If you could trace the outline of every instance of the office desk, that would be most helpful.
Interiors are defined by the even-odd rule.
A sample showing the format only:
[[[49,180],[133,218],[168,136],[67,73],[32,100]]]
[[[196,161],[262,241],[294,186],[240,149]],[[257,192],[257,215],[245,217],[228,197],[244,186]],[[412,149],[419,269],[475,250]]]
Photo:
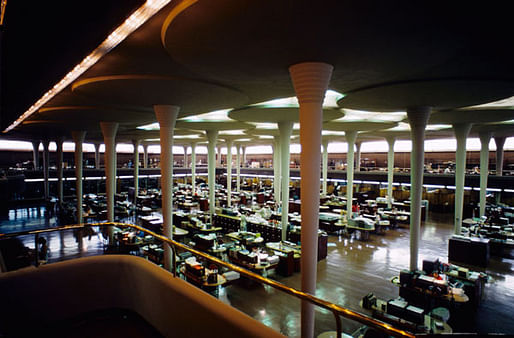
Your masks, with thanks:
[[[227,282],[226,278],[222,274],[217,273],[216,282],[208,282],[207,276],[212,270],[206,269],[205,275],[201,277],[196,276],[190,273],[186,270],[185,266],[180,267],[180,271],[185,277],[186,281],[194,285],[207,292],[212,294],[217,297],[218,295],[218,288],[223,285]]]

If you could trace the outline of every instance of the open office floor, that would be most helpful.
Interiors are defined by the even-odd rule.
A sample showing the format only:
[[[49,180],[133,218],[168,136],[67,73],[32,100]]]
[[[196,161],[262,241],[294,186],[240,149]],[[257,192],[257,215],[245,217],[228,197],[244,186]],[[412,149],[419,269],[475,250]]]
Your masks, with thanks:
[[[335,235],[329,235],[328,258],[318,263],[318,285],[317,296],[327,300],[361,312],[366,312],[358,305],[363,296],[370,292],[385,300],[398,297],[398,289],[390,282],[391,278],[398,275],[400,270],[408,267],[409,255],[409,229],[398,229],[389,231],[384,235],[372,235],[369,241],[362,241]],[[514,298],[514,260],[492,256],[489,266],[485,271],[492,277],[491,283],[486,284],[484,300],[476,312],[458,321],[449,319],[455,332],[502,333],[514,334],[514,306],[511,302]],[[288,336],[295,337],[300,335],[299,301],[268,287],[243,285],[240,283],[220,289],[219,298],[237,308]],[[448,240],[452,233],[451,214],[429,213],[429,220],[422,225],[422,239],[420,249],[420,260],[437,258],[446,263]],[[49,234],[50,262],[82,256],[99,254],[103,253],[101,236],[92,235],[91,239],[85,238],[82,252],[78,248],[72,231],[60,235],[56,233]],[[45,209],[36,207],[31,209],[18,209],[15,221],[12,210],[9,218],[0,220],[0,232],[9,232],[26,230],[54,225],[56,220],[52,218],[45,220]],[[316,334],[335,329],[335,323],[332,313],[319,309],[316,314]],[[290,277],[282,277],[270,272],[269,276],[289,286],[300,289],[300,274],[296,273]],[[358,328],[359,324],[343,320],[345,331],[350,333]],[[26,246],[33,247],[33,237],[24,237]]]

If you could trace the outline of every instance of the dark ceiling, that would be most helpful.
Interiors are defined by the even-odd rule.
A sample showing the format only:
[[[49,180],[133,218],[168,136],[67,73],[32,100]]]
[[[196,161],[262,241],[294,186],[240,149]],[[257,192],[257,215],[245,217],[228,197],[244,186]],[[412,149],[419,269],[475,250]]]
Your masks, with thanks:
[[[140,0],[39,1],[19,0],[12,0],[7,3],[4,25],[0,34],[1,70],[0,125],[3,130],[95,48],[136,9],[146,1]]]

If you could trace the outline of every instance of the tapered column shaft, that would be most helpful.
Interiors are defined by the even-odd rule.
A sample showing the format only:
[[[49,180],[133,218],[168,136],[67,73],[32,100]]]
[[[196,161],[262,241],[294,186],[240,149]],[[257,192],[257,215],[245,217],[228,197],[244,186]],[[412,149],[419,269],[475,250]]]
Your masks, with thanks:
[[[63,146],[64,137],[59,137],[56,141],[56,146],[57,166],[56,164],[57,172],[57,192],[59,203],[59,209],[60,211],[62,206],[63,200]]]
[[[292,131],[293,122],[279,122],[278,125],[280,132],[280,147],[281,165],[280,163],[281,171],[281,179],[282,209],[281,221],[282,227],[282,240],[286,240],[287,238],[288,217],[289,203],[289,182],[290,170],[289,166],[290,158],[290,139]]]
[[[139,147],[142,141],[138,140],[133,140],[134,152],[134,174],[133,172],[134,180],[134,203],[136,203],[139,191]]]
[[[44,181],[43,179],[44,187],[44,198],[46,201],[49,197],[49,140],[45,140],[41,143],[43,143],[43,175]]]
[[[143,154],[143,168],[148,168],[148,164],[149,160],[148,155],[148,146],[149,145],[145,144],[143,146],[144,153]]]
[[[355,145],[356,150],[355,155],[355,171],[360,171],[361,167],[361,148],[362,142],[356,142]]]
[[[491,133],[480,133],[479,137],[481,142],[480,159],[480,209],[479,216],[481,217],[485,215],[486,202],[487,186],[488,177],[489,169],[489,145],[491,137]]]
[[[301,258],[302,291],[315,295],[316,290],[318,226],[319,219],[320,163],[321,132],[322,126],[322,105],[325,93],[328,87],[333,67],[324,63],[309,62],[293,65],[289,69],[300,107],[300,132],[301,154],[300,158],[301,166],[301,213],[302,217],[301,238],[302,253]],[[314,307],[310,302],[302,301],[301,314],[301,335],[305,338],[314,337]]]
[[[175,125],[180,109],[178,106],[166,105],[155,105],[154,109],[160,128],[160,135],[161,157],[160,163],[161,171],[161,184],[162,204],[163,226],[163,235],[173,240],[173,176],[173,138]],[[164,245],[164,268],[168,270],[172,270],[172,251],[168,245]]]
[[[395,138],[393,137],[389,137],[385,140],[387,140],[388,146],[388,155],[387,159],[388,171],[388,178],[387,197],[388,207],[390,208],[392,207],[393,195],[393,191],[394,169],[394,150]]]
[[[96,169],[100,169],[100,143],[96,143],[94,144],[95,152],[95,167]]]
[[[208,175],[209,197],[209,210],[211,225],[212,223],[212,218],[215,212],[215,172],[216,166],[215,168],[216,160],[215,155],[216,155],[215,151],[218,133],[218,131],[214,130],[207,130],[206,134],[208,141]]]
[[[188,146],[185,146],[184,144],[183,148],[184,152],[183,163],[183,168],[188,168],[188,157],[187,152]]]
[[[86,133],[85,131],[73,131],[72,135],[75,145],[75,150],[74,154],[75,158],[75,165],[76,187],[76,196],[77,202],[76,209],[76,215],[77,223],[79,224],[83,223],[83,210],[82,206],[83,202],[83,164],[83,144]]]
[[[222,164],[221,158],[222,160],[221,150],[221,146],[218,146],[217,148],[217,152],[216,165],[217,167],[221,167],[221,162]]]
[[[353,189],[354,167],[354,152],[355,142],[357,135],[357,131],[345,131],[345,137],[347,141],[348,145],[347,158],[347,195],[347,220],[350,220],[352,217]]]
[[[322,192],[323,196],[326,196],[327,192],[327,187],[328,167],[328,141],[323,141],[323,145],[322,143],[323,148],[322,169],[322,180],[323,178],[322,187]]]
[[[460,235],[461,231],[464,197],[465,172],[466,166],[466,144],[467,136],[471,128],[471,124],[466,123],[464,124],[456,124],[452,126],[454,130],[457,142],[456,159],[455,182],[456,189],[455,190],[455,204],[454,227],[454,233]]]
[[[114,196],[116,192],[116,144],[115,140],[118,127],[118,123],[112,122],[100,122],[100,124],[104,140],[105,149],[104,154],[104,163],[106,179],[106,189],[107,211],[107,220],[110,222],[114,222],[114,202],[115,204]],[[112,227],[108,227],[108,232],[109,242],[111,245],[114,243]]]
[[[496,146],[496,175],[498,176],[502,176],[503,174],[504,151],[504,146],[506,138],[505,137],[501,137],[495,136],[494,138]]]
[[[246,151],[246,146],[242,146],[242,150],[243,164],[242,166],[245,167],[247,166]]]
[[[280,140],[279,136],[274,136],[274,142],[272,146],[273,154],[273,163],[274,181],[273,186],[274,184],[274,196],[275,204],[279,206],[281,199],[281,168],[280,164],[281,160],[280,153]]]
[[[412,148],[411,155],[411,193],[410,197],[411,201],[410,230],[410,270],[414,271],[418,269],[418,257],[420,233],[421,215],[421,205],[424,164],[424,138],[426,125],[431,112],[431,107],[419,107],[417,108],[411,108],[407,109],[407,115],[411,129]]]
[[[231,207],[232,184],[232,146],[233,142],[229,140],[228,142],[227,140],[227,160],[226,158],[227,164],[227,207]]]
[[[196,189],[196,142],[192,142],[194,143],[191,143],[191,178],[192,190],[193,194],[195,193]]]
[[[33,153],[33,158],[34,170],[39,170],[39,149],[40,141],[32,141]]]
[[[240,169],[241,165],[240,160],[241,160],[240,155],[240,146],[238,143],[236,146],[236,175],[237,179],[236,186],[236,190],[239,195],[240,192]]]

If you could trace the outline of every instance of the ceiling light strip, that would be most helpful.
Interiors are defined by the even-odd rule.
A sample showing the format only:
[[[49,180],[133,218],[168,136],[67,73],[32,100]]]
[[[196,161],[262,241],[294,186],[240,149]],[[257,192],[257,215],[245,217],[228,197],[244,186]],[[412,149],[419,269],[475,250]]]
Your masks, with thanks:
[[[87,56],[69,72],[56,84],[49,90],[3,132],[6,133],[13,129],[37,111],[52,98],[59,93],[86,71],[89,69],[99,60],[126,38],[171,1],[172,0],[148,0],[119,26],[94,50]]]

